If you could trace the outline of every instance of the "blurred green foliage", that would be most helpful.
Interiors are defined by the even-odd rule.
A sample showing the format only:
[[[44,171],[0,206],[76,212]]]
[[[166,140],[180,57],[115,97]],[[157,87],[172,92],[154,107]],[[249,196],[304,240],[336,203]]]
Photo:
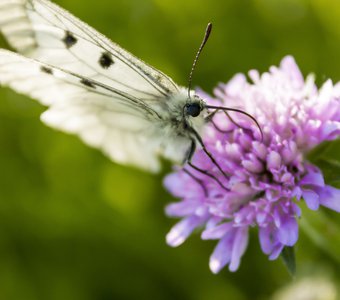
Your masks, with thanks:
[[[239,271],[233,274],[224,269],[219,275],[212,275],[208,268],[208,259],[215,242],[200,241],[198,234],[176,250],[166,246],[164,236],[175,221],[165,217],[163,210],[166,203],[174,200],[162,189],[162,175],[154,176],[112,163],[99,152],[83,145],[77,138],[51,130],[40,123],[39,115],[45,109],[36,103],[7,89],[0,89],[0,299],[9,300],[50,300],[169,299],[280,299],[282,289],[297,284],[306,277],[314,279],[311,288],[318,286],[318,278],[328,282],[328,293],[322,293],[322,299],[336,299],[336,288],[340,283],[339,237],[340,219],[337,214],[324,210],[320,213],[305,212],[308,218],[302,220],[300,239],[296,248],[298,272],[295,281],[291,279],[280,261],[269,262],[261,252],[255,230]],[[139,57],[168,74],[179,84],[186,85],[192,61],[208,21],[214,24],[212,36],[202,56],[194,77],[194,83],[209,92],[220,81],[226,82],[233,74],[255,68],[263,71],[287,54],[293,54],[304,74],[315,72],[319,83],[328,78],[338,81],[340,77],[340,0],[212,0],[208,1],[152,0],[59,0],[58,3]],[[339,165],[338,150],[327,150],[327,154],[310,158],[320,163],[331,180],[339,180]],[[7,47],[2,39],[0,46]]]

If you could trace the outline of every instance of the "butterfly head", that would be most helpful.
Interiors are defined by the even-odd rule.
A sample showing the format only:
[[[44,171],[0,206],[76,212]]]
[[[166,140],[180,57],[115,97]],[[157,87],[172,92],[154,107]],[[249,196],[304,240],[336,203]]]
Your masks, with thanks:
[[[190,127],[194,129],[198,132],[201,132],[202,128],[205,123],[205,119],[206,105],[203,99],[196,95],[193,95],[192,97],[188,99],[187,97],[186,101],[182,104],[182,115],[180,118],[180,122],[185,125],[184,126],[185,128]]]
[[[202,111],[204,107],[202,104],[202,101],[194,101],[192,102],[186,103],[184,107],[184,112],[185,116],[195,117],[199,116]]]

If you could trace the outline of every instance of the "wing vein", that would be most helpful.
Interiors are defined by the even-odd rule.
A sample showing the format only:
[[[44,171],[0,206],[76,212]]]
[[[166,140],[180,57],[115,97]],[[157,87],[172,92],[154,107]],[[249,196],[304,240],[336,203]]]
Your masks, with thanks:
[[[66,19],[87,36],[91,39],[86,41],[96,45],[101,48],[104,49],[110,53],[117,59],[136,72],[164,96],[168,96],[169,92],[167,88],[163,86],[160,82],[156,83],[154,78],[149,74],[142,71],[139,66],[128,60],[121,52],[117,52],[117,50],[112,48],[108,42],[108,39],[101,36],[101,34],[96,33],[95,35],[97,39],[101,39],[99,40],[107,46],[105,48],[102,43],[100,45],[94,37],[92,28],[85,24],[77,24],[81,22],[79,22],[75,16],[73,21],[67,12],[61,15]],[[55,11],[61,8],[56,7],[47,1],[38,1],[45,7],[67,28],[63,30],[70,30],[74,34],[83,39],[86,39],[82,36],[80,36],[75,33],[69,28],[65,24],[60,18],[58,14],[55,14]],[[51,25],[51,21],[47,19],[43,16],[36,10],[34,11],[47,22]],[[177,91],[179,89],[170,79],[169,81]],[[158,89],[161,85],[162,89]],[[32,3],[33,7],[35,5]]]

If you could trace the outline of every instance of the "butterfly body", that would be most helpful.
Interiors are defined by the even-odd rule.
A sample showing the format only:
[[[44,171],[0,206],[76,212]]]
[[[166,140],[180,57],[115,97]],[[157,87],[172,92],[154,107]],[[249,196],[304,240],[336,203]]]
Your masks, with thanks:
[[[6,50],[0,49],[0,83],[37,100],[49,108],[41,116],[42,121],[48,125],[60,130],[78,135],[86,144],[100,149],[117,163],[132,165],[153,172],[159,171],[160,167],[159,157],[162,156],[176,163],[183,164],[191,156],[198,138],[202,131],[205,121],[204,117],[205,105],[204,101],[187,89],[180,87],[167,76],[134,56],[55,4],[47,0],[0,0],[0,29],[10,44],[19,54]]]

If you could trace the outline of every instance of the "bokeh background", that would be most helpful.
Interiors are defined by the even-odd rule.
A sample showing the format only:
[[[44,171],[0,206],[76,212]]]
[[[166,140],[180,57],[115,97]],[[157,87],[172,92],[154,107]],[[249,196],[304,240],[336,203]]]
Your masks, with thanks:
[[[162,178],[170,169],[170,165],[165,163],[164,173],[156,176],[112,163],[98,151],[88,148],[77,139],[46,127],[39,121],[39,115],[44,109],[40,104],[2,87],[0,96],[0,300],[41,300],[180,299],[318,299],[327,300],[339,299],[340,271],[340,216],[325,210],[315,213],[305,211],[299,240],[296,249],[298,271],[295,279],[291,278],[280,260],[269,262],[259,247],[256,230],[252,234],[249,247],[237,272],[231,273],[226,269],[216,276],[208,270],[208,260],[215,241],[201,241],[198,234],[194,235],[181,247],[173,249],[165,245],[165,235],[176,220],[168,219],[164,214],[164,205],[175,200],[162,188]],[[179,84],[186,85],[193,58],[209,20],[214,24],[213,33],[202,56],[194,77],[194,84],[209,92],[219,82],[227,82],[233,74],[255,68],[265,72],[271,64],[278,64],[282,57],[288,54],[293,54],[304,74],[315,73],[319,84],[327,78],[340,81],[340,0],[212,0],[208,1],[186,0],[59,0],[55,1],[139,57],[168,74]],[[340,162],[336,146],[323,153]],[[329,170],[329,176],[339,176],[340,166]],[[5,41],[0,40],[0,47],[6,47]]]

